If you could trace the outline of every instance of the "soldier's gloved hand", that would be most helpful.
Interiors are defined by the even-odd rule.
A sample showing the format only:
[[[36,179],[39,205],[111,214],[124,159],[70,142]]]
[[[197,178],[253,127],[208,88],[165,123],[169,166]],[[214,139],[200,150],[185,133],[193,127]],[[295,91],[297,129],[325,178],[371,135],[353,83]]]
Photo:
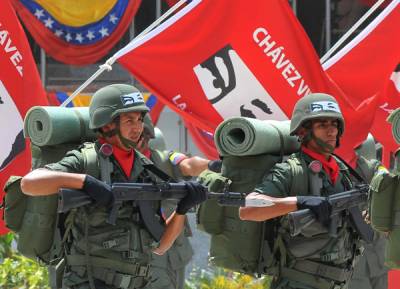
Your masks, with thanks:
[[[113,195],[111,189],[111,187],[107,184],[89,175],[86,175],[83,185],[83,186],[82,190],[86,192],[95,202],[97,204],[101,206],[109,206],[112,204],[113,200]]]
[[[182,215],[186,214],[188,210],[197,205],[205,201],[207,198],[208,191],[207,188],[200,184],[196,182],[190,181],[186,181],[185,184],[188,191],[187,195],[182,199],[181,199],[177,205],[176,212],[178,214]]]
[[[304,209],[309,209],[316,215],[316,219],[322,224],[325,226],[329,226],[330,216],[332,208],[332,207],[328,200],[324,197],[310,196],[297,196],[297,207],[299,210]]]
[[[207,165],[209,170],[215,172],[219,173],[220,171],[221,173],[222,165],[222,160],[211,160]]]

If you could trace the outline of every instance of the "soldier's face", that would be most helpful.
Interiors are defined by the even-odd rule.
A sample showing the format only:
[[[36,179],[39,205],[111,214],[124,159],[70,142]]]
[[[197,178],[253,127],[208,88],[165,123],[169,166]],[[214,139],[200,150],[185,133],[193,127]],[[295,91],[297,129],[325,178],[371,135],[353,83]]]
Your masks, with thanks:
[[[129,112],[125,113],[120,114],[120,132],[123,137],[130,140],[134,142],[138,142],[142,133],[144,127],[142,114],[139,112]]]
[[[312,121],[312,125],[311,128],[313,132],[315,138],[317,138],[334,148],[336,147],[336,143],[338,132],[338,121],[335,119],[331,119],[327,118],[325,119],[320,119]],[[325,148],[323,148],[316,143],[313,138],[308,144],[309,148],[317,152],[324,153],[332,153]]]

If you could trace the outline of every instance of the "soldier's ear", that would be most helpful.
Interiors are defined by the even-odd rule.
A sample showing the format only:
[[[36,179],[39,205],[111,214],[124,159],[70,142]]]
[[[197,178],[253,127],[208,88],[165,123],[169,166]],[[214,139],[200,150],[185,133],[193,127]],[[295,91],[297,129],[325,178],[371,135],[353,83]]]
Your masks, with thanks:
[[[296,135],[300,138],[298,139],[303,139],[304,137],[307,133],[307,129],[303,127],[301,127],[297,130]]]

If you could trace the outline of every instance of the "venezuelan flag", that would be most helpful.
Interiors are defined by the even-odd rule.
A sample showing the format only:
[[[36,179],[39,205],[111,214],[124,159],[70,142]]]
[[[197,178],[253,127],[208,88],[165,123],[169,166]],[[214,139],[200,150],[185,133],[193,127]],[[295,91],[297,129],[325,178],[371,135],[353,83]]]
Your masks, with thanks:
[[[52,57],[59,61],[67,64],[82,65],[93,63],[107,54],[112,47],[118,42],[129,26],[142,0],[25,0],[13,0],[13,4],[21,19],[38,44]]]

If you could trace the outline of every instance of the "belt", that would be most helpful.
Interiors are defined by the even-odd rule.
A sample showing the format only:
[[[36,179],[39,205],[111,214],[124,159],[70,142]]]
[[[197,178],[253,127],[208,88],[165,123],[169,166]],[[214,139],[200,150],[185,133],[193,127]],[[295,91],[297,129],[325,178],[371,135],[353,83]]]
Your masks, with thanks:
[[[352,275],[353,271],[323,264],[307,260],[297,260],[293,269],[303,272],[329,279],[339,282],[344,282],[350,279]]]
[[[96,267],[105,268],[117,271],[123,274],[127,274],[133,276],[143,277],[147,277],[149,272],[150,265],[146,264],[121,262],[114,260],[104,258],[100,257],[90,256],[90,260],[91,266]],[[87,266],[86,256],[82,255],[66,255],[67,266]]]

